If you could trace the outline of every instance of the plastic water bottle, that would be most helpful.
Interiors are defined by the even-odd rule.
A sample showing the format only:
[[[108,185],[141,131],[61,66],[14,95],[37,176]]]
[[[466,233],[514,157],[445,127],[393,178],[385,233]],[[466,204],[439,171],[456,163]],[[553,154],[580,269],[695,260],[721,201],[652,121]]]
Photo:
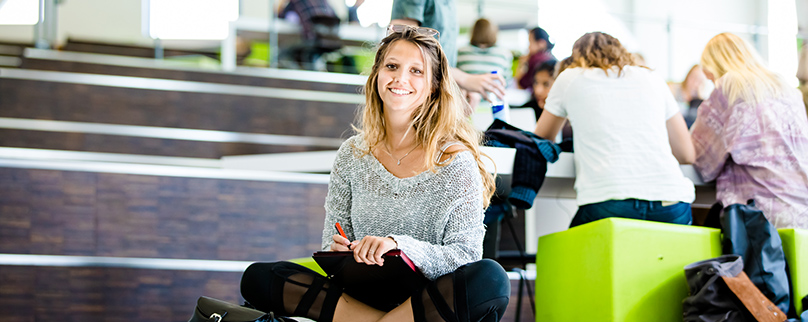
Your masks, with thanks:
[[[492,104],[492,111],[494,119],[499,119],[505,122],[510,122],[509,117],[510,113],[509,112],[509,107],[507,103],[503,100],[499,98],[496,94],[492,92],[488,92],[488,98]],[[491,74],[499,74],[496,70],[491,72]]]

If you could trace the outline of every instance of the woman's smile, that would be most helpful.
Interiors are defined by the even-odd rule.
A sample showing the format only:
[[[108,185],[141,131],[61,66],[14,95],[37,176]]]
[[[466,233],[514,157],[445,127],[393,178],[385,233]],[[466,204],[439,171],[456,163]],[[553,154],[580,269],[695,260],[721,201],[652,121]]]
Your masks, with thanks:
[[[408,95],[412,93],[412,92],[407,90],[394,88],[391,88],[390,91],[397,95]]]

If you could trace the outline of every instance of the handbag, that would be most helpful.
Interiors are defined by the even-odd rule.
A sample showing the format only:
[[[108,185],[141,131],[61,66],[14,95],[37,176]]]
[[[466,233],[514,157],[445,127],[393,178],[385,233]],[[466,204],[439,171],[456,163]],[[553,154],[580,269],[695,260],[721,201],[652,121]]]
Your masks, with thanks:
[[[760,291],[751,281],[744,271],[744,261],[739,255],[724,255],[719,257],[693,263],[685,267],[685,273],[690,295],[683,302],[683,314],[685,322],[780,322],[786,320],[786,314],[765,296]]]
[[[231,303],[208,297],[203,296],[198,299],[195,311],[189,322],[268,322],[295,321],[290,319],[275,318],[272,313],[266,313],[261,311]]]

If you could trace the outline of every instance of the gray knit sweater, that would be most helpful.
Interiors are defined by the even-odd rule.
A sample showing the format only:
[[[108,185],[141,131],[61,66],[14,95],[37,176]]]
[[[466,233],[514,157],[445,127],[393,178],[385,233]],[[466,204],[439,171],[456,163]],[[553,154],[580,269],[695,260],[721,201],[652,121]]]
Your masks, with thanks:
[[[433,280],[456,269],[460,266],[481,259],[484,233],[483,218],[484,214],[482,180],[475,159],[469,151],[457,153],[452,162],[439,168],[437,173],[426,171],[409,178],[399,178],[392,175],[371,153],[360,158],[354,146],[366,149],[366,145],[361,136],[357,135],[343,143],[338,153],[331,173],[328,193],[325,204],[326,216],[322,240],[323,250],[329,250],[335,230],[334,223],[340,222],[349,240],[359,240],[365,236],[390,236],[396,240],[399,249],[403,250],[426,277]]]

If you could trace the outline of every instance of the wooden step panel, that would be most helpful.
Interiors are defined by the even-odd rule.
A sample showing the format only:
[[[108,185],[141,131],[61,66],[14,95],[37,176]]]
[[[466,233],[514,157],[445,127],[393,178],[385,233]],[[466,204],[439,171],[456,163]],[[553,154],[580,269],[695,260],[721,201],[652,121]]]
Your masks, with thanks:
[[[276,260],[303,257],[320,248],[325,213],[324,205],[328,184],[211,179],[11,168],[0,168],[0,253],[195,259],[245,260]]]
[[[314,147],[287,145],[268,145],[243,143],[209,142],[135,137],[125,136],[77,133],[53,132],[28,130],[0,129],[0,146],[5,147],[31,148],[57,150],[130,154],[218,159],[224,156],[298,152],[329,150],[334,150],[334,147]]]
[[[23,58],[21,68],[42,70],[111,75],[141,77],[203,82],[230,84],[266,87],[271,88],[283,88],[347,93],[360,93],[361,86],[340,84],[301,81],[271,78],[209,72],[143,68],[86,63],[39,59]]]
[[[29,80],[0,79],[0,117],[5,117],[103,123],[216,130],[239,132],[339,138],[350,131],[358,105],[352,104],[280,99],[262,97],[136,89]]]

